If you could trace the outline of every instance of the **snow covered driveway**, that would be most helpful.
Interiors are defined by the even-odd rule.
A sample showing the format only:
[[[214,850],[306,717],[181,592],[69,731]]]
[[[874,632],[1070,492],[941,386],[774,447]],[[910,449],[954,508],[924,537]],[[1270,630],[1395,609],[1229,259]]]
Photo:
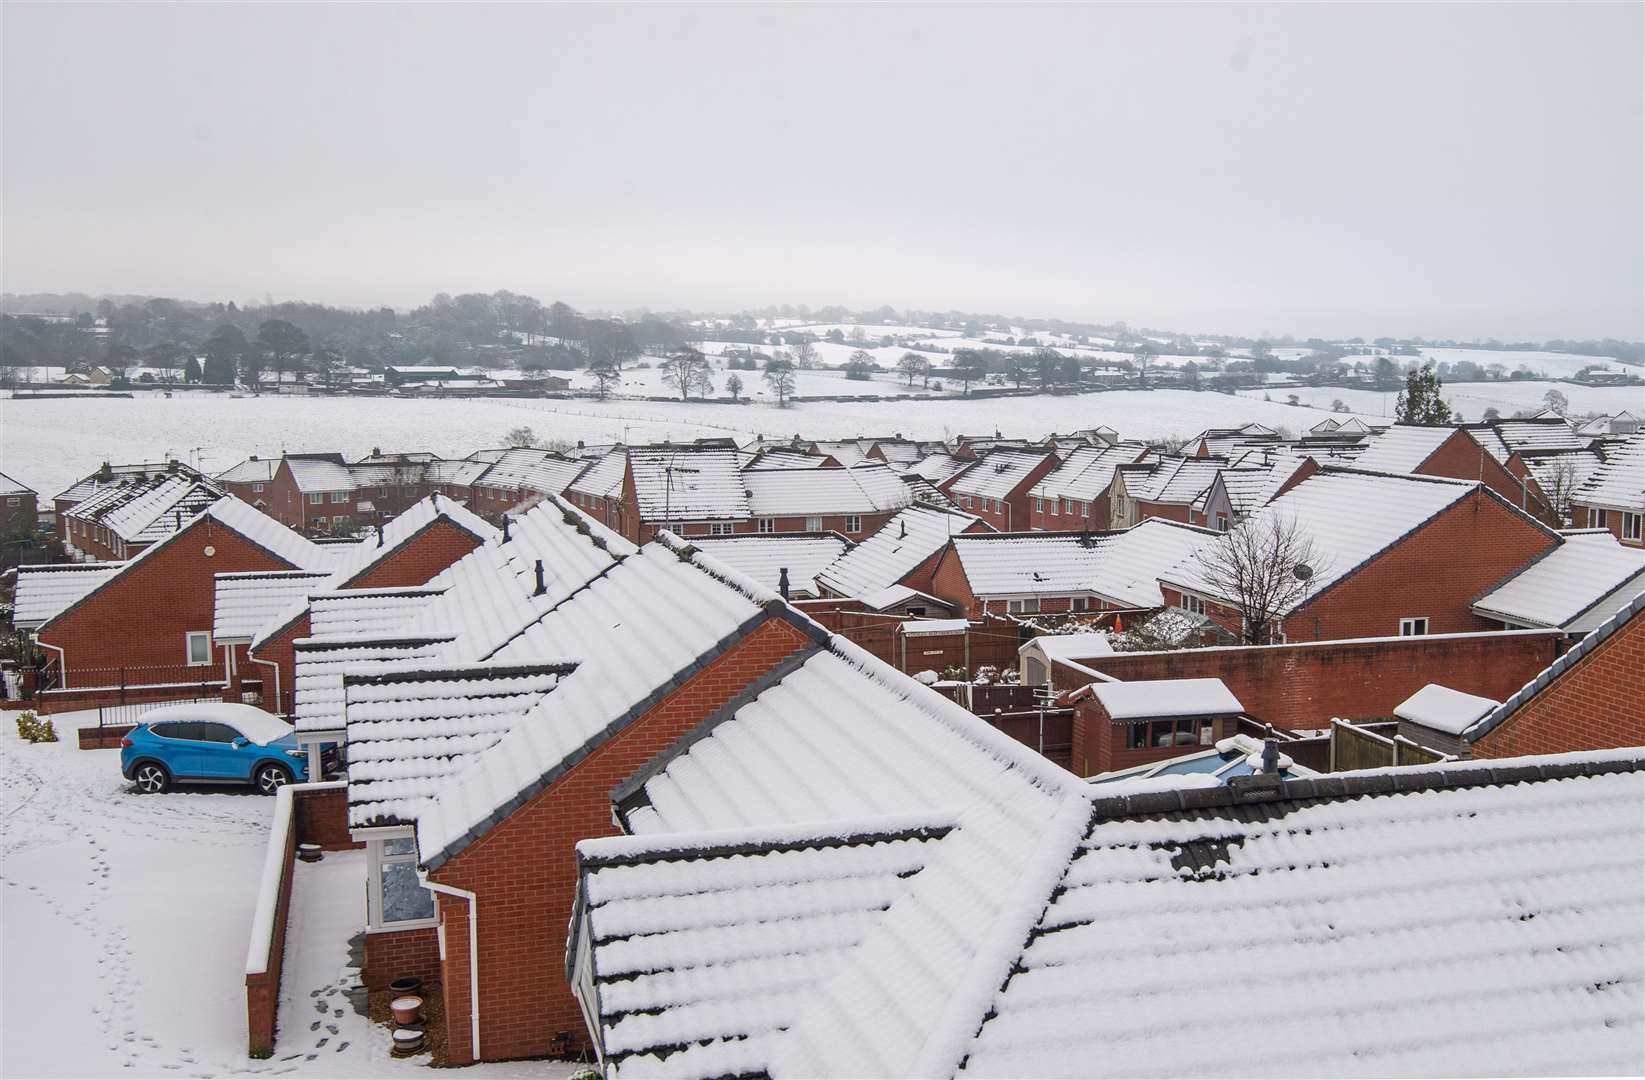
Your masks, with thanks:
[[[136,796],[119,774],[118,750],[79,751],[73,729],[78,723],[95,723],[95,712],[53,717],[61,742],[29,746],[17,737],[13,711],[0,716],[0,925],[4,980],[0,1025],[0,1075],[41,1077],[287,1075],[360,1077],[413,1074],[428,1060],[397,1061],[387,1056],[386,1033],[354,1013],[343,996],[347,941],[363,922],[362,869],[351,852],[300,869],[295,885],[276,1052],[270,1061],[247,1058],[243,960],[274,800],[229,789],[183,789],[161,796]],[[571,1066],[534,1062],[476,1067],[469,1076],[567,1076]]]

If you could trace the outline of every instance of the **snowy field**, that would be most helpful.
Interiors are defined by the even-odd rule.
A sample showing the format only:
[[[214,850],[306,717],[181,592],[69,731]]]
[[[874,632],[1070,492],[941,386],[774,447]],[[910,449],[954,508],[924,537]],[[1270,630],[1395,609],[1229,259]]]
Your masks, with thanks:
[[[1503,351],[1455,348],[1422,348],[1424,360],[1432,360],[1438,363],[1454,363],[1462,361],[1471,361],[1487,368],[1498,363],[1511,372],[1523,366],[1536,373],[1553,379],[1573,377],[1583,369],[1597,364],[1618,367],[1626,367],[1613,358],[1538,351]]]
[[[1540,410],[1544,408],[1544,396],[1550,390],[1557,390],[1567,397],[1572,415],[1595,413],[1613,414],[1627,409],[1638,415],[1645,406],[1645,387],[1587,387],[1566,383],[1538,381],[1519,382],[1445,383],[1442,392],[1443,399],[1462,411],[1467,421],[1480,421],[1486,409],[1494,407],[1506,418],[1521,410]],[[1279,402],[1295,393],[1303,404],[1326,408],[1339,399],[1352,410],[1364,415],[1393,419],[1398,391],[1385,392],[1363,389],[1293,387],[1270,390],[1245,390],[1242,395],[1260,400],[1265,392]]]
[[[1299,431],[1333,414],[1323,410],[1207,392],[1158,389],[1055,396],[880,402],[815,402],[783,409],[767,404],[712,404],[618,400],[370,399],[145,395],[127,399],[17,401],[0,398],[0,470],[49,497],[95,469],[104,461],[164,460],[167,453],[218,473],[252,454],[277,457],[282,451],[340,451],[352,458],[378,447],[386,451],[426,450],[459,457],[479,448],[499,446],[511,428],[530,426],[539,437],[599,443],[734,436],[740,439],[798,433],[821,439],[901,433],[909,438],[938,439],[962,433],[1030,437],[1106,425],[1131,438],[1187,437],[1209,427],[1229,427],[1252,421]]]
[[[224,1076],[406,1077],[427,1074],[425,1057],[399,1061],[389,1056],[387,1031],[355,1013],[342,995],[348,939],[364,922],[361,853],[332,853],[321,864],[297,866],[275,1055],[264,1062],[246,1057],[244,961],[274,800],[233,789],[186,789],[160,796],[135,796],[119,775],[118,750],[79,751],[71,728],[79,722],[96,723],[96,712],[54,716],[60,743],[28,745],[16,735],[14,713],[0,713],[0,901],[3,905],[3,1008],[0,1012],[0,1074],[7,1077]],[[547,1061],[477,1066],[461,1074],[479,1078],[568,1077],[575,1067]]]

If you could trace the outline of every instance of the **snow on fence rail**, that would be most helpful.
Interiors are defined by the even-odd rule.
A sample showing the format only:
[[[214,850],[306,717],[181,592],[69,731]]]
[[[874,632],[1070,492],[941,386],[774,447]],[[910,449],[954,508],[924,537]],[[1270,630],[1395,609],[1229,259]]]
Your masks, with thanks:
[[[257,895],[245,965],[249,1054],[256,1059],[272,1055],[287,918],[289,910],[297,835],[295,801],[298,795],[345,788],[343,780],[310,784],[281,786],[276,792],[274,813]]]

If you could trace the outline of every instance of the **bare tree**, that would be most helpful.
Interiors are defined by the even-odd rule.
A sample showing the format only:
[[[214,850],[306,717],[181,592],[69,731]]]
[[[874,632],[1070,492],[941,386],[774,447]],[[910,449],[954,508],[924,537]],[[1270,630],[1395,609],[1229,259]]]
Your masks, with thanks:
[[[620,368],[616,360],[609,355],[596,358],[590,363],[589,371],[596,384],[596,397],[604,401],[610,394],[613,384],[620,382]]]
[[[907,384],[911,387],[917,378],[927,382],[931,366],[928,360],[916,353],[910,351],[904,353],[897,363],[897,369]]]
[[[790,398],[795,391],[796,379],[794,362],[780,352],[766,362],[763,378],[772,393],[777,397],[779,407],[787,407]]]
[[[807,370],[815,368],[820,365],[820,357],[814,346],[808,341],[801,340],[791,345],[792,359],[795,367]]]
[[[683,400],[688,400],[693,392],[700,398],[713,390],[713,382],[707,358],[699,351],[687,346],[663,361],[661,365],[665,382],[679,391]]]
[[[1199,577],[1207,592],[1236,609],[1242,617],[1241,640],[1248,644],[1268,643],[1282,615],[1307,598],[1314,578],[1322,571],[1322,554],[1295,518],[1260,515],[1249,519],[1202,548],[1195,556]]]
[[[1562,525],[1569,523],[1572,496],[1582,478],[1573,457],[1563,455],[1553,459],[1536,474],[1536,481],[1547,501],[1549,507]]]

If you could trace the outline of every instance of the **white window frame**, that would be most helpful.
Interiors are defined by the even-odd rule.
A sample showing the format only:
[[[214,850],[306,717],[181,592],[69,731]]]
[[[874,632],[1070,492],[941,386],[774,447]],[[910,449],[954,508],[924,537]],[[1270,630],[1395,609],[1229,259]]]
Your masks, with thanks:
[[[349,500],[349,493],[346,491],[334,491],[330,493],[330,502],[333,504],[346,504]]]
[[[768,517],[758,519],[757,526],[757,531],[762,534],[771,534],[775,533],[775,520]]]
[[[384,849],[387,841],[398,839],[414,839],[414,832],[408,829],[403,831],[385,831],[381,834],[367,837],[368,866],[368,924],[367,931],[398,931],[430,927],[438,924],[438,903],[436,898],[435,914],[429,918],[389,922],[383,919],[383,871],[386,866],[404,863],[417,864],[415,841],[410,852],[399,854],[387,854]]]
[[[255,493],[259,493],[264,491],[266,487],[266,482],[252,482],[250,486],[251,491]]]
[[[1405,617],[1400,619],[1399,626],[1399,636],[1403,637],[1410,636],[1428,636],[1430,632],[1430,617]]]
[[[1588,510],[1588,526],[1591,528],[1608,528],[1607,512],[1604,508],[1590,507]]]
[[[187,665],[191,667],[197,666],[204,667],[212,665],[213,649],[213,643],[210,631],[185,632],[185,654]],[[194,659],[194,646],[197,640],[204,640],[204,659]]]
[[[321,492],[312,492],[307,494],[307,502],[311,505],[323,505],[325,500],[325,495]]]
[[[1216,527],[1219,532],[1227,532],[1230,528],[1229,519],[1228,515],[1219,511],[1216,516]]]
[[[805,531],[810,532],[819,532],[823,530],[823,518],[819,515],[810,515],[805,518]]]
[[[1623,512],[1621,516],[1621,526],[1620,535],[1622,540],[1639,542],[1645,535],[1645,514],[1637,512]]]
[[[1036,597],[1009,599],[1007,603],[1007,613],[1014,615],[1035,615],[1040,613],[1040,600]]]
[[[845,520],[846,532],[849,534],[859,534],[862,530],[862,520],[860,515],[851,514],[846,516]]]
[[[709,528],[709,535],[714,536],[728,536],[733,534],[734,528],[732,523],[728,522],[711,522]]]
[[[1206,603],[1204,598],[1187,593],[1181,593],[1177,605],[1180,609],[1202,616],[1206,614]]]
[[[8,496],[7,503],[8,507],[16,508],[21,505],[21,496]]]
[[[1073,612],[1086,612],[1090,610],[1090,598],[1083,596],[1070,597],[1070,610]]]

